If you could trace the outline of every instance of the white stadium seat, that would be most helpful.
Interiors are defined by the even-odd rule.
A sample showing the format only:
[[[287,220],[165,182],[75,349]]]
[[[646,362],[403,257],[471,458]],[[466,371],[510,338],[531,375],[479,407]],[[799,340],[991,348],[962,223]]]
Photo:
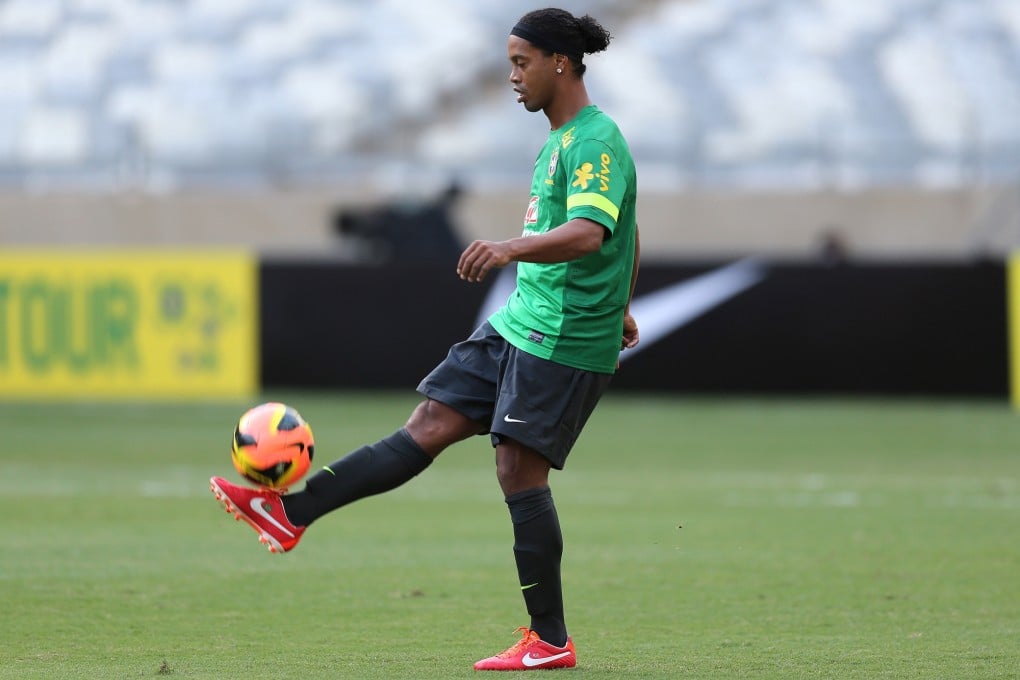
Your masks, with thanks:
[[[534,152],[515,135],[542,129],[542,119],[522,113],[510,94],[503,41],[518,12],[499,0],[378,0],[8,0],[0,4],[0,161],[6,181],[56,168],[103,174],[126,158],[142,157],[167,177],[243,174],[254,179],[304,165],[337,174],[402,157],[410,164],[452,174],[470,172],[484,182],[516,177]],[[621,123],[639,162],[664,183],[804,185],[837,175],[857,184],[926,183],[934,168],[960,166],[976,158],[989,179],[1020,180],[1020,3],[1015,0],[665,0],[635,3],[567,1],[558,4],[574,12],[590,11],[611,27],[616,39],[608,54],[589,57],[588,84],[595,100]]]

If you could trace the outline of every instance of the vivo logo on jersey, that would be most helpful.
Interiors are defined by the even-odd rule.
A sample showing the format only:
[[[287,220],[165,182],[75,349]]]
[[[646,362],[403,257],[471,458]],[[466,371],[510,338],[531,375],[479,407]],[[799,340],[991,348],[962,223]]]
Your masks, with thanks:
[[[610,174],[610,165],[611,159],[608,154],[602,153],[600,159],[601,164],[599,177],[600,183],[600,191],[605,192],[609,190]]]
[[[537,223],[539,196],[532,196],[530,199],[524,220],[524,225],[532,225]]]

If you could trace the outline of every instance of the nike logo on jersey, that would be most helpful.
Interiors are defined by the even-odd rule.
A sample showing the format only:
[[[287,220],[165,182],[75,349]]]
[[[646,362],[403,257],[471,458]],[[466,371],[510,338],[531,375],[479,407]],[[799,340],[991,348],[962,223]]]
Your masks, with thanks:
[[[528,421],[514,418],[510,417],[507,413],[504,417],[504,422],[509,423],[525,423]]]
[[[277,520],[269,513],[263,505],[263,499],[259,497],[255,497],[250,500],[249,506],[252,510],[282,532],[287,536],[293,538],[294,534],[288,530]]]
[[[563,653],[547,656],[538,656],[533,652],[528,653],[522,657],[522,663],[528,668],[540,666],[568,656],[572,653],[569,651]]]

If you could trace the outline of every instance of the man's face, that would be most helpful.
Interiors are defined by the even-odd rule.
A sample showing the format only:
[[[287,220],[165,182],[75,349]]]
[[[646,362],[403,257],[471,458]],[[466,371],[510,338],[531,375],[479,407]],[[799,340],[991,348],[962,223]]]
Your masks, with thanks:
[[[518,95],[517,102],[523,103],[528,112],[536,112],[544,109],[551,102],[554,90],[554,80],[556,63],[553,57],[516,35],[511,35],[508,40],[508,57],[512,66],[509,78],[514,90]]]

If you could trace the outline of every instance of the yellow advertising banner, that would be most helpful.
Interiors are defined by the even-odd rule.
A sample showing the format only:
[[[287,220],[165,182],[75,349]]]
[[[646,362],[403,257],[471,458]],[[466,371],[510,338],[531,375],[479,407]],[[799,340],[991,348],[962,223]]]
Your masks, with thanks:
[[[250,254],[233,251],[86,251],[0,250],[0,397],[56,398],[75,397],[211,398],[244,397],[257,391],[258,375],[257,262]]]

